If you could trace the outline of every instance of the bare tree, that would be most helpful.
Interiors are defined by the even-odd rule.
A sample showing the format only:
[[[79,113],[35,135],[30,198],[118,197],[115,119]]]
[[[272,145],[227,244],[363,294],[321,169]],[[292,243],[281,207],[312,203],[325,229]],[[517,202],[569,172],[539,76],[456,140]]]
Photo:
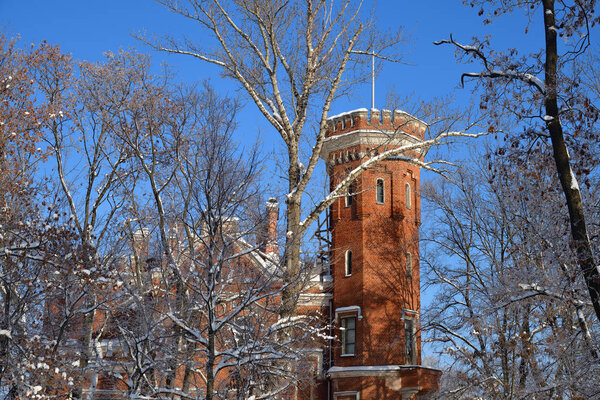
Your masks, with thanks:
[[[465,130],[445,132],[421,143],[404,146],[382,153],[377,158],[370,154],[363,165],[350,173],[330,194],[307,207],[305,197],[326,138],[329,112],[333,101],[355,89],[356,85],[366,78],[371,55],[380,60],[398,61],[404,38],[400,32],[388,36],[378,31],[368,9],[364,9],[362,1],[251,1],[220,0],[204,1],[191,0],[183,2],[164,0],[159,2],[173,12],[198,23],[209,39],[201,44],[188,37],[181,40],[168,36],[156,39],[140,38],[156,49],[177,54],[188,55],[220,67],[223,74],[237,82],[257,107],[260,113],[278,133],[285,144],[287,193],[286,197],[286,219],[285,288],[280,312],[283,317],[295,314],[297,298],[301,289],[298,278],[301,273],[300,248],[302,238],[311,224],[337,197],[345,195],[351,183],[362,171],[390,155],[423,151],[450,136],[463,135]],[[420,158],[407,156],[407,161],[427,167],[432,167]],[[304,149],[302,142],[306,141],[310,144]]]
[[[435,300],[424,317],[428,338],[442,353],[450,379],[446,380],[438,396],[445,399],[461,399],[481,396],[491,399],[542,399],[597,398],[598,354],[597,327],[589,327],[594,312],[586,294],[585,281],[576,273],[577,257],[573,249],[565,244],[569,236],[568,211],[561,201],[561,195],[547,149],[538,149],[531,154],[529,167],[523,168],[498,156],[490,157],[476,167],[463,170],[456,184],[431,185],[425,193],[435,219],[427,223],[423,259],[428,265],[428,283],[436,291]]]
[[[584,183],[589,172],[590,144],[586,139],[593,132],[598,110],[590,106],[590,97],[581,88],[583,75],[576,73],[575,62],[589,47],[591,26],[596,22],[595,1],[567,1],[543,0],[488,2],[475,0],[463,2],[473,7],[481,7],[480,15],[485,15],[484,23],[490,23],[497,16],[522,10],[532,24],[535,20],[544,28],[544,41],[540,51],[525,57],[518,57],[518,49],[512,49],[505,52],[488,51],[489,40],[478,40],[472,45],[464,45],[452,39],[440,41],[435,44],[450,44],[456,47],[461,60],[474,59],[482,63],[482,71],[462,74],[462,80],[469,78],[477,79],[482,90],[481,107],[490,111],[490,123],[497,125],[499,119],[510,119],[523,127],[524,134],[512,136],[509,147],[525,152],[540,141],[549,141],[561,187],[568,205],[571,228],[571,239],[576,249],[579,267],[585,279],[597,317],[600,321],[600,270],[597,266],[586,220],[586,212],[578,179]],[[559,46],[559,35],[565,39]]]
[[[65,58],[56,48],[44,44],[37,48],[22,50],[14,42],[0,36],[0,76],[2,101],[0,107],[0,163],[2,171],[0,179],[0,241],[1,245],[0,294],[2,306],[0,321],[0,394],[4,398],[42,398],[48,394],[48,388],[58,397],[67,395],[68,380],[79,375],[72,375],[71,360],[56,352],[55,337],[46,333],[52,321],[48,318],[48,309],[58,306],[53,302],[59,282],[70,277],[81,266],[83,254],[78,235],[68,215],[61,208],[61,197],[56,194],[52,185],[39,179],[38,168],[49,153],[43,147],[44,128],[52,122],[54,117],[49,102],[44,98],[42,84],[38,79],[42,71],[52,70],[54,65],[63,65]],[[62,82],[62,76],[55,77]]]
[[[255,150],[245,153],[233,144],[238,101],[219,97],[208,85],[201,90],[177,85],[168,70],[162,75],[150,74],[148,58],[130,53],[108,54],[104,63],[79,63],[47,43],[27,53],[3,38],[0,43],[0,76],[3,100],[0,106],[2,169],[0,247],[0,295],[3,301],[0,313],[0,394],[7,398],[95,398],[108,394],[155,398],[196,398],[201,393],[208,398],[223,398],[236,393],[237,398],[270,398],[286,391],[290,381],[289,361],[301,361],[303,340],[316,332],[311,317],[279,319],[279,300],[285,287],[276,254],[265,254],[255,239],[263,223],[257,179],[261,165]],[[36,163],[44,162],[43,174],[33,174]]]
[[[77,63],[67,55],[60,55],[56,61],[49,60],[36,73],[35,78],[46,105],[49,119],[43,126],[46,134],[44,138],[50,149],[50,155],[48,179],[57,186],[72,225],[78,234],[81,249],[86,253],[81,266],[55,283],[53,303],[58,306],[51,310],[50,324],[46,330],[55,342],[55,352],[60,352],[66,357],[77,357],[79,361],[71,363],[81,376],[67,388],[75,398],[93,397],[96,387],[102,355],[97,349],[101,346],[106,324],[106,310],[110,308],[111,297],[115,294],[111,286],[116,280],[112,267],[116,250],[121,244],[116,240],[126,198],[122,193],[136,179],[124,166],[129,157],[127,150],[114,139],[121,128],[116,124],[116,117],[125,110],[131,87],[138,83],[147,66],[147,59],[123,54],[119,56],[109,55],[105,64]]]
[[[111,313],[111,326],[107,331],[117,342],[120,350],[105,360],[106,371],[119,370],[114,388],[124,385],[130,396],[195,398],[200,392],[207,399],[228,397],[235,393],[236,398],[270,398],[286,390],[292,379],[279,379],[291,373],[283,368],[289,361],[300,359],[302,339],[315,332],[309,317],[278,320],[279,299],[284,288],[277,259],[261,252],[254,239],[265,215],[257,215],[259,159],[253,149],[243,159],[232,141],[239,106],[236,101],[219,97],[208,85],[201,90],[178,87],[162,77],[145,74],[138,83],[129,88],[126,108],[112,119],[119,128],[115,138],[130,157],[127,163],[129,174],[138,176],[136,187],[125,188],[130,219],[124,225],[133,241],[133,256],[127,266],[117,260],[114,268],[120,270],[125,289]],[[290,329],[290,335],[282,341],[282,332]]]

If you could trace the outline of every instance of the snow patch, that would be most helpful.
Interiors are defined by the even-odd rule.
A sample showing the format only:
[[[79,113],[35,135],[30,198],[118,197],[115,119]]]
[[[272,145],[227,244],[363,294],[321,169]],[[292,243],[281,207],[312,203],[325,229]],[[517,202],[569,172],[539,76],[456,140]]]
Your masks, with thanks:
[[[352,306],[340,307],[335,309],[335,318],[337,321],[338,315],[338,314],[342,313],[351,312],[356,312],[359,320],[362,319],[361,307],[359,306],[354,305]]]
[[[574,174],[572,169],[570,167],[571,182],[570,189],[579,191],[579,186],[576,178]]]
[[[479,49],[477,47],[470,45],[461,45],[462,48],[466,51],[478,51]]]
[[[366,108],[360,108],[358,109],[357,109],[341,113],[333,116],[329,116],[326,120],[330,120],[341,117],[357,112],[368,112],[368,109]]]

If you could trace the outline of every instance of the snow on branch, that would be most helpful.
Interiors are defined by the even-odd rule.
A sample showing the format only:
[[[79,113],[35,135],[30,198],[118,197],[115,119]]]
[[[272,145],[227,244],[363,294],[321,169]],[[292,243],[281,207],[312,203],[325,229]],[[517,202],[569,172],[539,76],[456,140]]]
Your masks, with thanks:
[[[462,50],[467,54],[473,54],[481,59],[482,59],[487,70],[488,68],[488,63],[487,59],[478,46],[464,45],[459,43],[454,40],[452,34],[450,34],[450,40],[442,40],[433,42],[434,45],[451,44]]]
[[[519,72],[510,70],[506,71],[498,70],[491,70],[487,72],[475,73],[463,73],[461,77],[461,83],[464,87],[464,77],[472,77],[477,78],[481,77],[498,78],[504,78],[516,80],[519,80],[528,84],[535,87],[542,95],[546,95],[546,91],[544,83],[538,78],[532,74]]]
[[[566,300],[565,296],[558,293],[554,292],[535,283],[519,283],[518,286],[523,292],[521,295],[512,297],[507,301],[503,303],[496,306],[495,309],[497,310],[505,308],[511,304],[523,301],[533,297],[541,296],[545,296],[554,298],[558,300]],[[568,300],[577,306],[591,305],[591,303],[586,303],[580,300],[572,299],[572,298]]]
[[[467,133],[466,130],[445,132],[438,135],[435,138],[405,145],[385,151],[373,156],[348,173],[348,175],[322,200],[318,204],[299,225],[302,230],[306,230],[318,217],[318,216],[338,198],[346,195],[346,192],[354,180],[366,170],[376,164],[390,157],[411,152],[419,152],[425,155],[430,148],[444,143],[445,139],[453,137],[477,138],[488,134],[490,132]],[[452,165],[450,163],[439,160],[435,160],[426,162],[420,158],[416,157],[403,156],[403,160],[423,168],[439,174],[445,177],[445,172],[437,168],[433,165],[440,164]]]
[[[464,77],[480,78],[482,77],[497,78],[505,78],[511,80],[519,80],[537,89],[542,95],[546,94],[545,83],[534,75],[528,73],[520,72],[513,70],[501,70],[493,68],[488,60],[486,55],[482,52],[479,46],[466,45],[456,42],[451,35],[449,40],[434,41],[434,45],[450,44],[461,50],[466,54],[472,54],[483,62],[485,70],[485,72],[479,72],[463,73],[461,76],[461,84],[464,88]]]

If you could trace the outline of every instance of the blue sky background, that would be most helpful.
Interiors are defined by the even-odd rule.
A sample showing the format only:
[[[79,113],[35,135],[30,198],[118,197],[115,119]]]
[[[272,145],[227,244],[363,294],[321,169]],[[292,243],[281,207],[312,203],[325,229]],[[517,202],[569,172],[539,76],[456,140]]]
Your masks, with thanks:
[[[150,0],[0,0],[0,28],[11,36],[20,35],[23,44],[36,43],[45,40],[51,44],[59,44],[63,51],[71,53],[77,59],[101,61],[105,52],[136,47],[138,51],[151,53],[156,66],[164,61],[176,69],[183,81],[194,82],[209,79],[220,93],[236,95],[236,86],[230,81],[221,79],[216,68],[189,57],[154,52],[131,36],[133,32],[145,31],[149,33],[194,36],[202,37],[196,27]],[[376,83],[376,108],[383,107],[390,87],[403,96],[415,93],[426,100],[453,93],[458,107],[470,98],[470,90],[459,88],[460,74],[467,70],[479,70],[478,66],[467,67],[455,63],[453,49],[449,46],[433,46],[432,41],[448,38],[451,32],[456,40],[468,43],[473,36],[492,35],[494,49],[513,47],[538,48],[543,45],[543,37],[535,22],[530,28],[530,33],[525,36],[526,21],[518,15],[505,16],[485,27],[477,9],[465,7],[457,0],[382,0],[377,2],[375,15],[380,30],[395,30],[402,25],[412,38],[407,47],[406,64],[385,63]],[[256,138],[260,135],[263,151],[276,153],[281,147],[280,139],[259,114],[253,104],[247,101],[240,119],[240,137]],[[370,84],[358,89],[355,98],[340,100],[333,104],[330,115],[362,107],[369,108],[371,101]],[[324,175],[321,169],[319,180],[324,183]]]
[[[164,61],[177,71],[183,81],[198,82],[208,79],[220,93],[235,96],[238,88],[232,81],[221,79],[217,68],[191,57],[155,52],[131,36],[136,32],[146,32],[150,34],[169,34],[176,37],[185,35],[202,40],[202,32],[191,22],[171,13],[167,9],[151,0],[0,0],[0,28],[8,32],[9,36],[20,35],[23,44],[38,43],[43,40],[60,46],[63,51],[71,53],[75,58],[90,61],[101,61],[105,52],[135,48],[140,52],[151,54],[156,68]],[[375,108],[384,108],[388,92],[392,89],[401,96],[414,94],[426,100],[452,94],[458,107],[470,100],[470,88],[459,88],[461,71],[479,71],[479,66],[467,67],[454,61],[454,49],[450,46],[434,46],[433,41],[448,38],[451,32],[459,42],[469,43],[473,36],[492,35],[494,48],[521,47],[539,48],[544,42],[537,23],[530,27],[530,34],[524,35],[526,21],[517,15],[505,16],[485,27],[477,9],[463,6],[460,0],[380,0],[375,3],[375,14],[380,31],[396,30],[403,26],[411,41],[406,46],[405,64],[397,64],[386,62],[376,80]],[[239,118],[243,140],[249,142],[259,136],[265,151],[276,153],[280,145],[279,139],[252,103],[246,101],[246,106]],[[336,100],[330,111],[330,116],[357,108],[371,108],[371,86],[366,84],[356,90],[354,98]],[[365,0],[365,9],[373,2]]]
[[[177,71],[181,79],[188,82],[198,82],[208,78],[220,93],[235,96],[238,88],[232,81],[221,79],[218,68],[190,57],[156,52],[132,37],[132,33],[145,31],[149,34],[185,35],[202,40],[202,32],[191,22],[171,13],[167,9],[151,0],[0,0],[0,29],[7,31],[9,36],[20,35],[23,44],[38,43],[44,40],[51,44],[60,45],[63,51],[71,53],[77,59],[101,61],[105,52],[136,48],[139,52],[150,53],[156,68],[164,61]],[[415,94],[426,100],[453,93],[457,107],[469,101],[470,88],[459,88],[460,74],[466,70],[479,70],[478,66],[468,67],[456,64],[451,46],[433,46],[433,41],[448,38],[451,32],[456,40],[468,43],[473,36],[493,35],[493,42],[498,49],[527,44],[537,48],[543,44],[542,37],[532,26],[531,33],[524,35],[525,21],[514,15],[501,18],[491,25],[484,26],[477,10],[463,6],[459,0],[428,0],[417,1],[395,0],[381,0],[376,2],[375,16],[380,30],[396,30],[403,26],[411,41],[406,46],[406,56],[403,64],[385,63],[376,81],[375,107],[383,108],[390,88],[401,96]],[[241,94],[247,104],[239,117],[240,142],[245,146],[258,139],[265,154],[277,154],[281,147],[281,140],[248,99]],[[369,108],[371,103],[371,89],[369,83],[357,88],[354,98],[336,100],[330,111],[330,116],[357,108]],[[369,7],[371,3],[367,0],[364,6]],[[277,186],[272,192],[280,192]]]
[[[478,10],[463,6],[459,0],[425,0],[417,1],[395,0],[382,0],[377,2],[375,15],[381,30],[394,30],[403,25],[411,37],[411,42],[407,46],[406,65],[386,63],[376,82],[376,107],[382,107],[389,87],[393,87],[402,94],[417,93],[426,98],[447,94],[457,87],[462,67],[454,63],[453,50],[448,46],[433,46],[432,41],[448,38],[451,32],[457,40],[468,42],[472,36],[494,34],[494,42],[498,48],[522,46],[525,40],[535,47],[542,44],[542,36],[534,32],[524,36],[524,21],[515,16],[503,17],[492,25],[484,26],[481,18],[477,14]],[[72,53],[75,58],[91,61],[101,60],[103,52],[135,47],[142,52],[152,51],[131,36],[132,32],[143,31],[150,33],[189,34],[200,34],[191,23],[170,13],[163,7],[150,0],[0,0],[0,27],[12,34],[19,34],[25,43],[37,43],[43,40],[60,45],[63,51]],[[213,67],[188,57],[152,52],[154,61],[165,61],[176,68],[184,80],[197,81],[210,78],[214,85],[231,91],[234,87],[230,83],[219,80],[218,71]],[[367,84],[351,102],[338,102],[331,111],[334,115],[349,108],[370,107],[370,88]]]

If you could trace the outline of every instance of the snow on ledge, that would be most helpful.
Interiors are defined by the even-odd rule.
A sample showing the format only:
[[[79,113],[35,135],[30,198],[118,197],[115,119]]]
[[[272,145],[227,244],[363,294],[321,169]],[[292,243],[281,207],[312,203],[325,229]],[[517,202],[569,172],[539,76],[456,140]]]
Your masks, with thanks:
[[[357,371],[399,371],[407,366],[393,365],[382,365],[380,366],[353,366],[345,367],[337,366],[331,367],[328,371],[329,373]]]
[[[359,306],[354,305],[352,306],[340,307],[335,309],[335,319],[337,322],[338,316],[338,314],[343,313],[352,312],[356,312],[359,320],[362,319],[361,307]]]
[[[420,365],[382,365],[378,366],[348,366],[350,367],[333,366],[327,371],[327,375],[334,377],[346,377],[369,376],[386,376],[397,377],[400,371],[417,369],[431,371],[434,375],[442,372],[438,370]]]
[[[337,114],[338,115],[329,116],[328,115],[327,120],[331,120],[344,116],[349,115],[356,112],[368,112],[368,109],[364,108],[360,108],[353,110]]]

